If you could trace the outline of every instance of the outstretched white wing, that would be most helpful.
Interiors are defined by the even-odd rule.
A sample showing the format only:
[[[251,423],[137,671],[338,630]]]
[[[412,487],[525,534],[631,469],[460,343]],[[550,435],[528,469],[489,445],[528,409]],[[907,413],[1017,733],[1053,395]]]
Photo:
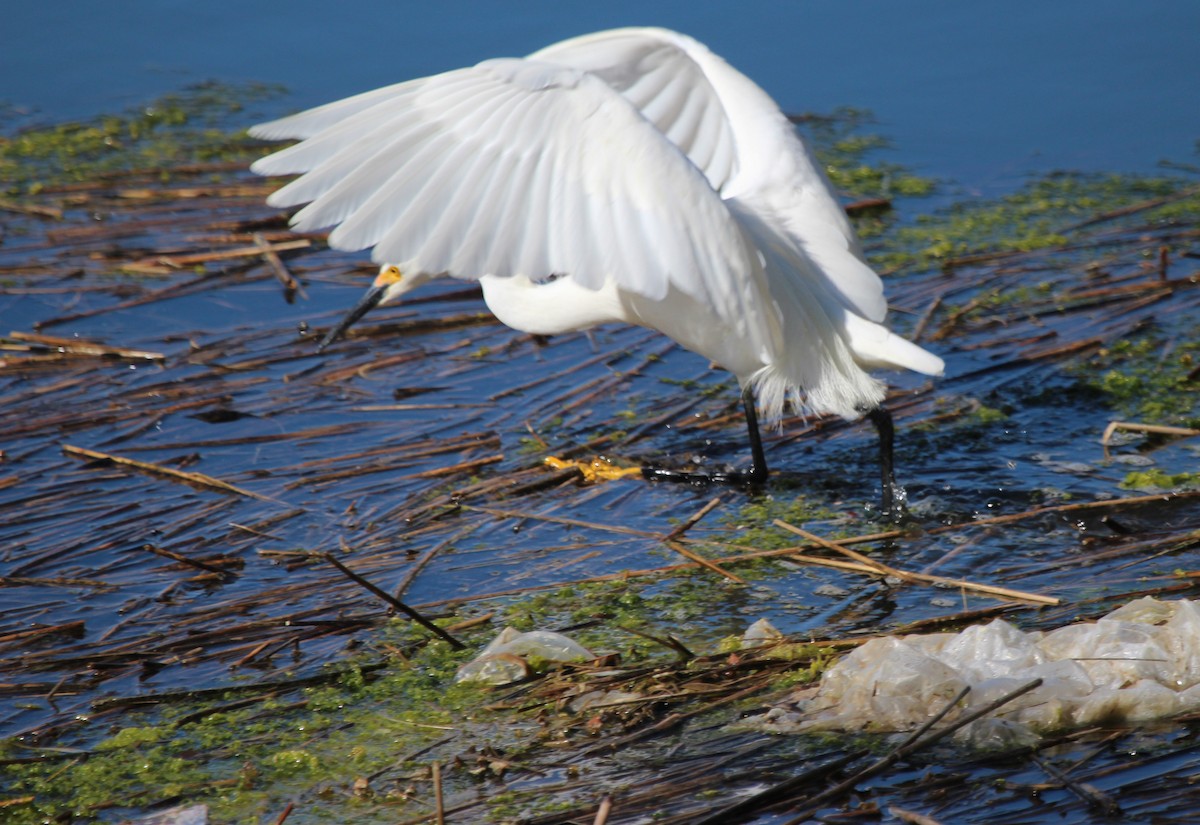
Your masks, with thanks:
[[[729,117],[716,90],[700,65],[679,43],[692,40],[665,30],[628,28],[585,35],[554,44],[531,54],[529,58],[565,65],[594,74],[627,99],[703,172],[713,188],[720,192],[738,170],[737,147]]]
[[[722,197],[739,199],[747,210],[773,220],[776,230],[791,237],[817,266],[808,275],[825,280],[848,308],[873,321],[882,321],[887,311],[882,282],[866,261],[852,227],[820,167],[775,102],[762,89],[699,42],[683,34],[660,28],[625,28],[589,34],[556,43],[530,55],[594,73],[629,100],[700,168]]]
[[[574,69],[531,60],[503,59],[382,89],[255,128],[251,133],[263,137],[305,136],[305,141],[254,163],[253,170],[264,175],[304,173],[268,200],[277,207],[309,203],[292,220],[301,231],[335,225],[329,243],[344,250],[374,247],[373,259],[397,264],[402,270],[449,274],[460,277],[564,274],[594,290],[610,279],[623,289],[657,300],[671,285],[711,306],[723,317],[756,315],[747,286],[760,262],[724,203],[687,156],[599,78]]]

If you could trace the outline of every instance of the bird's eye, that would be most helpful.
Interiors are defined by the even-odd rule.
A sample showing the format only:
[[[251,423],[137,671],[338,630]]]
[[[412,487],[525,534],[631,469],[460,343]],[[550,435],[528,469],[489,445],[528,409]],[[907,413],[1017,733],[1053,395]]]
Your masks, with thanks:
[[[403,277],[400,269],[395,265],[387,265],[382,267],[376,280],[376,285],[391,285],[400,281]]]

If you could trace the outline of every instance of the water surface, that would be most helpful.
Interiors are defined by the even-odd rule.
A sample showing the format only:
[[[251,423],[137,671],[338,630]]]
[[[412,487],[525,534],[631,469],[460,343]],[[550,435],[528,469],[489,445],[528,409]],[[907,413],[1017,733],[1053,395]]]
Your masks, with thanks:
[[[898,159],[928,174],[956,179],[972,190],[1009,187],[1028,171],[1045,169],[1146,170],[1162,159],[1189,160],[1200,132],[1200,63],[1194,55],[1200,5],[1183,0],[957,3],[935,0],[912,2],[809,2],[741,4],[710,2],[501,3],[460,0],[442,3],[328,2],[143,2],[116,0],[104,3],[19,3],[7,9],[0,47],[0,100],[41,120],[83,117],[139,104],[188,83],[208,80],[280,82],[293,92],[284,109],[312,105],[385,84],[467,65],[489,57],[525,54],[556,40],[599,29],[628,25],[662,25],[692,34],[751,76],[791,111],[828,111],[840,105],[871,109],[894,141]]]

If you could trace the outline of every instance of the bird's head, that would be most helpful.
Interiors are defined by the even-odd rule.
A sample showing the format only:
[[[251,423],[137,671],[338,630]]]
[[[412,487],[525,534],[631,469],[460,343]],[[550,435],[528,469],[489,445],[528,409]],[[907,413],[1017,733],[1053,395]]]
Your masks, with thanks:
[[[422,279],[403,275],[397,266],[390,264],[383,264],[371,287],[360,300],[327,334],[319,344],[317,350],[321,352],[340,337],[349,328],[374,307],[396,302],[408,291],[419,284]]]

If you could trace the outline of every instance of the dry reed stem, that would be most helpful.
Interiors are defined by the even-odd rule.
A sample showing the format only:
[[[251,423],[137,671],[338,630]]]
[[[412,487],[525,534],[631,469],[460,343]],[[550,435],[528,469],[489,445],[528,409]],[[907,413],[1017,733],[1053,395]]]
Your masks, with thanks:
[[[694,526],[708,514],[721,505],[722,501],[721,497],[717,496],[705,504],[701,509],[686,520],[671,530],[664,538],[666,540],[671,540],[679,538],[687,531]]]
[[[465,649],[466,645],[457,639],[444,629],[436,625],[410,606],[375,585],[371,582],[349,568],[330,553],[316,554],[328,562],[352,580],[435,635],[447,642],[455,650]]]
[[[53,349],[65,354],[112,357],[134,360],[165,361],[165,355],[161,353],[115,347],[83,340],[16,331],[11,331],[7,337],[11,340],[27,342],[38,347]],[[0,349],[12,349],[12,346],[0,346]],[[28,351],[32,348],[23,348]]]
[[[75,446],[64,444],[61,449],[67,454],[91,460],[115,464],[148,473],[161,476],[206,488],[235,494],[281,505],[287,506],[284,502],[244,489],[201,473],[176,470],[171,468]]]
[[[602,799],[592,823],[592,825],[607,825],[609,815],[613,808],[612,796],[606,795]]]
[[[180,269],[210,262],[253,257],[271,253],[309,248],[312,242],[304,238],[280,243],[248,246],[216,251],[183,255],[161,255],[135,262],[132,264],[157,265],[174,269]]]
[[[263,198],[270,194],[273,188],[271,184],[241,184],[205,187],[161,188],[131,188],[119,189],[114,192],[116,197],[128,200],[153,200],[172,199],[187,200],[201,198],[244,198],[248,197]]]
[[[1113,434],[1119,430],[1133,432],[1139,432],[1182,437],[1192,437],[1200,434],[1200,429],[1163,425],[1146,424],[1131,422],[1111,421],[1105,429],[1100,440],[1103,447],[1105,458],[1109,456],[1108,450]]]
[[[36,204],[22,204],[6,198],[0,198],[0,211],[29,215],[41,218],[60,220],[65,216],[62,208]]]
[[[824,548],[832,550],[850,558],[860,564],[870,568],[881,575],[888,576],[907,581],[916,581],[911,575],[886,565],[848,548],[842,546],[780,519],[774,519],[772,523],[778,527],[801,537]]]
[[[900,821],[912,825],[942,825],[939,821],[931,817],[904,809],[894,805],[889,805],[887,808],[888,813]]]
[[[461,504],[459,508],[466,511],[484,513],[500,519],[513,519],[532,520],[609,532],[652,539],[661,539],[662,535],[654,532],[625,527],[618,525],[609,525],[577,519],[533,513],[515,511],[485,506]]]
[[[927,531],[930,535],[959,530],[970,527],[1009,523],[1048,514],[1055,514],[1124,507],[1152,503],[1163,503],[1200,497],[1200,491],[1183,491],[1167,493],[1155,494],[1072,504],[1043,506],[1012,514],[985,518],[957,524],[940,526]]]
[[[294,278],[278,254],[279,245],[268,242],[262,233],[256,231],[252,236],[253,243],[260,252],[285,290],[285,294],[290,302],[292,294],[298,294],[307,301],[307,295],[301,284]]]
[[[738,584],[747,584],[745,580],[738,576],[725,570],[715,563],[695,553],[676,541],[666,539],[662,541],[669,549]]]
[[[927,574],[906,572],[875,561],[837,543],[829,541],[780,520],[774,520],[775,525],[801,536],[825,548],[834,550],[855,560],[867,570],[878,575],[888,576],[910,583],[919,583],[942,587],[953,587],[1002,598],[1024,601],[1047,605],[1058,605],[1061,601],[1057,598],[1013,589]],[[806,557],[793,556],[794,560]],[[842,569],[852,569],[844,565]]]
[[[434,760],[431,766],[432,778],[435,801],[435,822],[439,825],[444,825],[445,821],[445,812],[441,771],[441,766],[439,760]]]

